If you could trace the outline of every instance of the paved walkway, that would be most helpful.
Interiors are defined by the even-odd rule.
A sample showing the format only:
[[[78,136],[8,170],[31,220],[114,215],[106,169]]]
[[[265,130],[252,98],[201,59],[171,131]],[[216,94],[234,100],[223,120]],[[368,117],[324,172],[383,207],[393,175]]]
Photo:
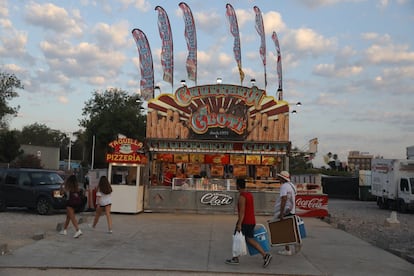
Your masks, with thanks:
[[[106,219],[102,217],[96,229],[89,229],[85,222],[91,222],[93,213],[84,213],[81,228],[84,234],[78,239],[72,238],[74,230],[70,227],[66,237],[58,234],[48,235],[44,239],[18,249],[12,253],[0,256],[0,275],[73,275],[87,271],[87,275],[242,275],[402,275],[414,275],[414,265],[390,253],[365,242],[316,218],[304,218],[307,234],[302,250],[295,256],[277,256],[278,247],[270,247],[273,258],[268,268],[262,268],[262,258],[258,255],[241,257],[239,265],[225,265],[224,260],[231,256],[231,237],[236,219],[235,215],[211,214],[176,214],[144,213],[135,215],[121,214],[113,214],[114,230],[112,235],[106,232]],[[257,217],[257,222],[265,224],[268,217]]]

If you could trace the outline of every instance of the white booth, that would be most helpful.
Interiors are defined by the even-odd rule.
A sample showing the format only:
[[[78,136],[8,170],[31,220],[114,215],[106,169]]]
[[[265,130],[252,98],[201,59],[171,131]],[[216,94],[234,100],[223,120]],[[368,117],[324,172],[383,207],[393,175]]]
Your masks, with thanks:
[[[139,153],[142,149],[143,144],[134,139],[126,138],[120,138],[108,144],[114,149],[114,153],[108,153],[105,159],[109,162],[108,173],[108,178],[112,187],[112,204],[111,211],[113,212],[126,213],[138,213],[144,211],[144,185],[143,181],[147,159],[145,155]]]

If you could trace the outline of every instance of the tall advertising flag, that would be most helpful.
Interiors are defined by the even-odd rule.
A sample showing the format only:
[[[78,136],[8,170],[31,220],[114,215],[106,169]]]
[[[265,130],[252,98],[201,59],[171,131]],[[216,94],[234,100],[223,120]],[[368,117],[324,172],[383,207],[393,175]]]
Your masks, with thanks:
[[[186,3],[182,2],[178,4],[182,10],[184,15],[185,31],[184,35],[186,39],[188,51],[188,55],[186,63],[187,73],[189,79],[195,81],[197,84],[197,44],[195,24],[193,16],[191,11],[189,7]]]
[[[141,76],[140,87],[141,91],[141,95],[143,99],[148,101],[154,97],[154,78],[153,61],[151,52],[149,44],[146,35],[139,29],[133,29],[132,34],[136,43],[139,55],[140,63]]]
[[[265,87],[267,87],[267,82],[266,63],[266,50],[265,33],[263,21],[262,14],[260,10],[257,6],[254,6],[254,10],[256,15],[255,17],[256,29],[261,39],[261,44],[259,52],[263,62],[264,70]]]
[[[277,35],[275,31],[274,31],[272,35],[272,40],[274,41],[276,49],[277,55],[277,66],[278,82],[279,100],[280,100],[284,99],[279,97],[283,96],[281,94],[283,89],[282,86],[282,60],[280,47]]]
[[[157,5],[154,10],[158,11],[158,24],[159,34],[162,41],[161,63],[163,70],[163,80],[170,83],[173,87],[173,71],[174,67],[173,54],[173,42],[170,22],[167,14],[163,8]]]
[[[241,48],[240,37],[237,19],[236,14],[231,4],[226,4],[226,14],[229,21],[231,34],[234,36],[234,44],[233,48],[235,59],[237,63],[238,69],[239,71],[241,84],[243,83],[244,77],[244,73],[242,69],[241,56]]]

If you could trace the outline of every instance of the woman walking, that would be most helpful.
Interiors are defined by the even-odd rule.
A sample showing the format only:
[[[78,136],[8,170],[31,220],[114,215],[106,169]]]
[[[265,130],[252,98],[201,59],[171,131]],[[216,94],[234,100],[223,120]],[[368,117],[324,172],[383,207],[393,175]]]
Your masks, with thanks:
[[[95,216],[93,224],[90,227],[95,228],[97,224],[102,213],[103,208],[104,209],[107,220],[108,229],[108,233],[112,233],[112,228],[111,207],[112,201],[111,197],[112,189],[107,177],[105,176],[101,176],[101,177],[98,184],[98,189],[96,195],[97,207]]]
[[[64,225],[64,229],[59,233],[63,235],[67,235],[67,230],[70,221],[71,221],[76,231],[73,237],[78,238],[82,233],[79,227],[75,214],[75,210],[82,205],[82,200],[77,179],[75,175],[70,175],[66,180],[63,187],[61,185],[61,193],[66,193],[68,200],[66,206],[66,219]]]

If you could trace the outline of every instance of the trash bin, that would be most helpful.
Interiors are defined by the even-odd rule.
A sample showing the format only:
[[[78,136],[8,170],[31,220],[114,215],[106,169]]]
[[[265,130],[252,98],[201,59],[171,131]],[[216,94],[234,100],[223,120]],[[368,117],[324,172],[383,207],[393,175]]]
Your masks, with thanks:
[[[265,252],[269,252],[270,250],[270,248],[268,234],[267,230],[265,226],[261,224],[256,224],[254,231],[254,238],[261,246]],[[257,250],[248,243],[247,244],[248,250],[250,255],[255,255],[259,253]]]
[[[359,186],[359,199],[362,201],[366,201],[370,200],[371,196],[371,194],[370,192],[371,186]]]

